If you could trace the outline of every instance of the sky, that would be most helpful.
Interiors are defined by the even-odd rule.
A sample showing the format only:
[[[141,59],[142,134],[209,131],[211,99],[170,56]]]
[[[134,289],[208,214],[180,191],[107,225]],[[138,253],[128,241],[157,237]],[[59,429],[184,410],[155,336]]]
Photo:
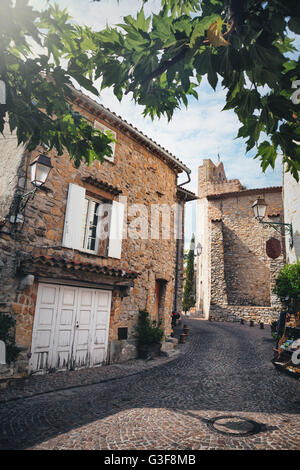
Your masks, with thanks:
[[[261,169],[259,160],[252,159],[256,152],[246,154],[245,140],[235,138],[241,125],[233,111],[221,111],[225,104],[226,93],[219,84],[215,92],[204,78],[198,90],[199,100],[190,99],[188,109],[184,107],[180,110],[176,111],[170,123],[164,118],[153,120],[142,116],[142,107],[135,105],[130,96],[126,96],[121,103],[115,98],[111,90],[104,90],[97,100],[102,104],[132,124],[182,161],[191,169],[191,182],[185,187],[197,194],[197,179],[198,167],[202,164],[202,160],[208,158],[216,163],[219,155],[224,165],[227,178],[232,179],[238,178],[245,187],[250,188],[282,185],[282,171],[279,157],[275,169],[268,169],[264,174]],[[61,8],[66,8],[76,23],[88,25],[96,30],[101,30],[108,24],[112,26],[122,22],[122,17],[130,14],[135,15],[142,5],[142,0],[103,0],[94,3],[89,0],[55,0]],[[192,234],[196,229],[196,202],[189,202],[186,207],[185,234],[187,248]],[[149,0],[144,7],[145,14],[158,11],[160,4],[160,0]],[[40,10],[47,5],[47,0],[31,0],[31,4]],[[186,181],[185,173],[179,178],[179,183]]]

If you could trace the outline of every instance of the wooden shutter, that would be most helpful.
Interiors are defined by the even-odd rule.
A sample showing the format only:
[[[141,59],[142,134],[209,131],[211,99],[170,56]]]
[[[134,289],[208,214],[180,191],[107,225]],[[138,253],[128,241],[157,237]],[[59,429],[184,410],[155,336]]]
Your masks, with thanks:
[[[83,218],[85,195],[85,188],[74,184],[69,183],[69,186],[67,202],[65,218],[65,224],[64,229],[63,240],[62,245],[69,248],[77,249],[81,249],[81,234],[82,230]]]
[[[110,131],[113,135],[113,136],[116,140],[116,133],[111,129],[107,127],[103,124],[97,121],[94,121],[94,127],[105,133],[106,131]],[[112,155],[110,156],[106,156],[105,158],[110,161],[114,161],[115,151],[116,142],[112,142],[110,145],[110,146],[112,150]]]
[[[111,257],[119,259],[121,258],[122,244],[123,229],[124,217],[124,204],[120,203],[116,201],[112,201],[112,205],[110,223],[109,238],[108,253],[108,257]]]
[[[4,81],[0,80],[0,103],[1,105],[5,105],[6,103],[6,85]]]

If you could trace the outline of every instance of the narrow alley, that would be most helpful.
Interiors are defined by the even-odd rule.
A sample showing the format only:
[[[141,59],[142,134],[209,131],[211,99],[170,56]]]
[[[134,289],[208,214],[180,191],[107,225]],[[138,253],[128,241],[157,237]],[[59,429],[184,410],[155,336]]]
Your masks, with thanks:
[[[189,318],[190,334],[186,343],[180,346],[180,354],[174,359],[134,374],[101,382],[101,369],[96,369],[100,382],[88,385],[74,383],[72,388],[64,389],[62,383],[58,389],[26,397],[26,385],[23,397],[14,395],[13,389],[0,391],[0,449],[60,449],[137,450],[156,449],[160,450],[237,449],[298,449],[300,445],[300,393],[298,381],[277,371],[271,363],[273,345],[269,327],[261,331],[258,326],[251,328],[247,325],[209,322]],[[31,378],[28,382],[32,388],[35,379]]]

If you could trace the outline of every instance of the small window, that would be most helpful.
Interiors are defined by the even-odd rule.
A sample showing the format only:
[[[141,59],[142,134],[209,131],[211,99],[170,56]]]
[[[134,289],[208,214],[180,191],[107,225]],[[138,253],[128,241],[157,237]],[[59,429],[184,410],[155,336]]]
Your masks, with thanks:
[[[118,328],[118,340],[127,340],[128,336],[128,328],[126,327],[122,328]]]
[[[103,124],[97,121],[94,121],[94,127],[105,133],[107,131],[108,131],[114,135],[112,136],[116,139],[117,134],[111,129],[107,127]],[[115,153],[116,142],[112,142],[110,145],[110,146],[112,150],[112,155],[110,156],[106,156],[105,159],[112,162],[114,161]]]

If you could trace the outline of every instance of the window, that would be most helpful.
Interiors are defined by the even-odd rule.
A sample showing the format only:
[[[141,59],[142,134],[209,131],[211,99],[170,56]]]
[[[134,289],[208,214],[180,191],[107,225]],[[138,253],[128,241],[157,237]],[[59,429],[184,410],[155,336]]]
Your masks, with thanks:
[[[101,196],[92,197],[88,191],[83,187],[70,183],[69,185],[66,209],[64,230],[62,244],[65,247],[85,251],[102,256],[106,256],[120,259],[122,251],[122,242],[124,218],[124,204],[114,200],[101,199]]]
[[[111,129],[107,127],[103,124],[97,121],[94,121],[94,127],[105,133],[107,131],[109,131],[113,136],[116,139],[117,134]],[[112,150],[112,155],[110,156],[105,157],[106,160],[113,162],[114,160],[115,155],[115,151],[116,143],[114,142],[113,141],[110,145],[110,146]]]
[[[81,237],[81,248],[88,251],[95,252],[100,255],[105,256],[107,255],[107,244],[108,236],[103,239],[98,237],[99,233],[104,233],[108,234],[109,226],[109,215],[107,211],[100,211],[99,208],[102,203],[107,203],[107,201],[98,201],[91,199],[93,198],[86,197],[84,203]],[[103,227],[99,227],[101,223],[103,223]]]
[[[118,328],[118,340],[127,340],[128,338],[128,328],[126,327],[122,328]]]

